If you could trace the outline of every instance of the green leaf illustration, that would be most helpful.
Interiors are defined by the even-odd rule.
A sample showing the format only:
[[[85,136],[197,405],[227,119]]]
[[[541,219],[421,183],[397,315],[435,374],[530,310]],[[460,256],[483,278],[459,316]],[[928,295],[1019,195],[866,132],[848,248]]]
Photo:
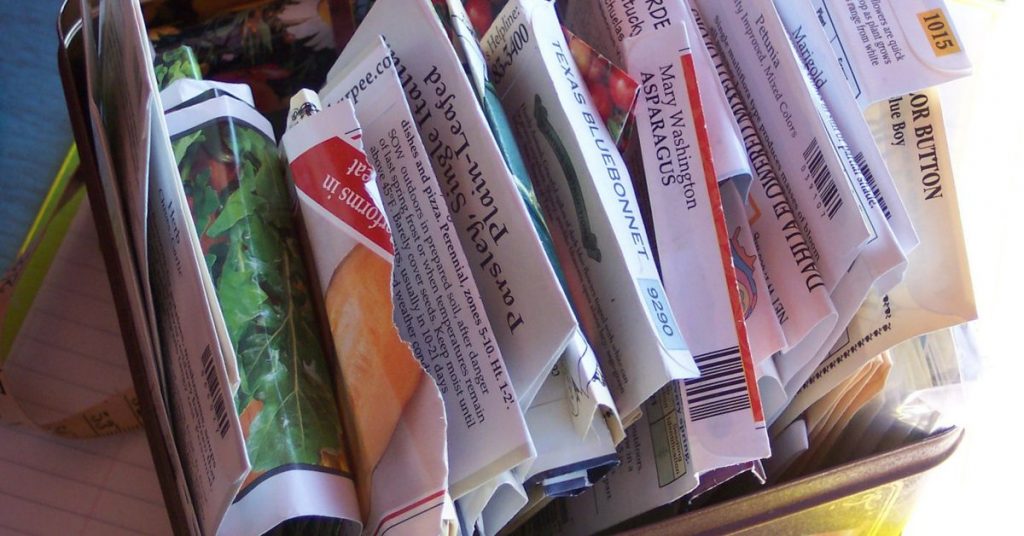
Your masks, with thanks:
[[[247,125],[226,118],[175,137],[172,142],[192,214],[232,344],[237,352],[241,384],[236,397],[239,413],[252,405],[256,412],[248,426],[246,446],[254,472],[260,472],[295,463],[320,465],[322,454],[342,451],[340,420],[325,352],[320,342],[307,279],[291,220],[289,195],[284,182],[284,168],[273,140]]]
[[[158,87],[163,90],[176,80],[183,79],[189,79],[198,80],[202,78],[200,66],[192,49],[187,44],[176,48],[159,53],[154,66]]]

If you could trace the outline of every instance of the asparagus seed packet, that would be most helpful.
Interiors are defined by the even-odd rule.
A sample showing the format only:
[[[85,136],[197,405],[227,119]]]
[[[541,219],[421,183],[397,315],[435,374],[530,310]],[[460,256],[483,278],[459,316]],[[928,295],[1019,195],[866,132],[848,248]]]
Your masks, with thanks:
[[[687,13],[682,0],[673,0],[661,6],[637,10],[629,37],[609,33],[613,21],[625,18],[630,5],[616,0],[601,5],[573,3],[566,19],[585,35],[597,34],[601,41],[610,41],[629,72],[642,82],[636,121],[643,165],[638,178],[646,183],[661,274],[670,303],[677,314],[682,331],[702,375],[684,382],[685,414],[694,469],[697,474],[770,456],[770,451],[732,258],[718,181],[697,80],[695,61],[683,20]]]
[[[484,50],[497,88],[533,178],[562,263],[566,267],[568,283],[585,332],[593,343],[616,404],[629,423],[637,419],[643,402],[669,381],[696,376],[697,370],[665,295],[628,173],[589,97],[551,5],[541,2],[510,2],[483,39]]]
[[[345,521],[357,519],[359,514],[328,357],[322,345],[310,287],[293,226],[283,164],[279,158],[270,123],[248,104],[226,94],[194,103],[166,114],[171,141],[199,242],[236,359],[241,384],[234,396],[251,469],[219,529],[225,533],[261,533],[286,520],[305,515],[325,516],[319,528],[344,529]],[[294,493],[303,487],[316,493]]]
[[[293,98],[288,129],[282,139],[321,292],[336,353],[345,408],[353,425],[350,444],[365,533],[441,534],[449,532],[448,477],[445,410],[438,388],[402,339],[394,322],[393,275],[394,250],[389,226],[372,169],[363,151],[362,134],[350,101],[339,102],[321,111],[317,95],[305,89]]]

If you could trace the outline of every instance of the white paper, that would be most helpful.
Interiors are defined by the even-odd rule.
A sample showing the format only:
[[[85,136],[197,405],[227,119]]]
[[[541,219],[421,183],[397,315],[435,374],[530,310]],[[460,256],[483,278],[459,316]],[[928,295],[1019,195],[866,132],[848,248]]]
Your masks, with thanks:
[[[183,78],[176,81],[160,91],[160,99],[165,111],[171,109],[212,89],[220,91],[235,97],[251,106],[255,106],[251,88],[246,84],[227,83],[210,80],[196,80]]]
[[[832,293],[832,301],[837,313],[837,319],[831,330],[815,332],[814,336],[809,336],[794,347],[773,358],[788,400],[792,399],[796,392],[819,365],[840,338],[856,311],[860,308],[872,287],[874,279],[871,275],[866,263],[858,260]]]
[[[545,518],[549,526],[544,527],[544,532],[574,535],[592,534],[611,527],[630,518],[678,499],[696,488],[698,481],[689,456],[690,447],[687,443],[682,382],[672,382],[644,404],[642,419],[629,428],[626,440],[617,447],[622,464],[589,491],[555,506],[559,510],[557,522]]]
[[[379,76],[374,77],[354,103],[369,161],[377,172],[377,182],[392,230],[395,252],[395,319],[403,338],[410,343],[418,359],[437,382],[445,402],[448,421],[449,487],[452,498],[459,498],[535,455],[522,413],[478,291],[429,161],[429,153],[415,128],[415,100],[409,108],[396,70],[388,65]],[[365,80],[365,74],[389,57],[378,36],[376,46],[364,49],[359,62],[340,60],[322,99],[327,106],[343,98],[354,81]]]
[[[545,480],[553,479],[559,475],[575,472],[582,468],[588,470],[605,465],[617,465],[613,437],[600,413],[592,414],[593,426],[581,437],[571,425],[570,414],[572,410],[571,397],[577,395],[569,369],[570,363],[563,359],[550,373],[535,403],[527,413],[527,420],[538,447],[538,458],[521,471],[524,482],[543,486]],[[592,383],[589,387],[592,391],[602,386]]]
[[[516,468],[511,475],[524,491],[524,496],[510,492],[495,495],[483,511],[483,534],[493,533],[515,517],[520,519],[531,514],[554,498],[576,495],[588,489],[618,464],[615,436],[623,431],[610,431],[610,425],[618,422],[617,416],[608,414],[615,412],[607,388],[599,379],[590,378],[589,382],[581,384],[574,376],[574,368],[584,366],[567,352],[552,371],[525,416],[537,449],[537,458]],[[596,368],[596,361],[590,348],[579,359],[590,360]],[[585,418],[589,423],[583,433],[573,424]],[[581,405],[582,399],[590,403]]]
[[[872,236],[850,181],[815,106],[814,98],[806,85],[798,62],[790,49],[788,38],[770,0],[742,0],[732,3],[699,0],[695,2],[732,71],[736,86],[749,109],[751,122],[756,127],[767,155],[777,174],[779,194],[787,199],[797,223],[804,235],[807,252],[821,273],[822,283],[829,291],[833,289],[859,254],[861,246]]]
[[[525,488],[513,471],[506,471],[462,498],[457,503],[459,510],[462,526],[473,526],[473,532],[482,536],[497,534],[500,529],[513,518],[515,514],[527,504],[528,500]]]
[[[680,16],[691,47],[698,88],[703,106],[706,125],[716,170],[720,182],[731,180],[743,200],[747,198],[753,175],[747,153],[739,133],[739,128],[716,72],[714,63],[702,37],[702,33],[696,23],[693,11],[685,0],[678,0],[683,7]]]
[[[441,533],[446,520],[442,517],[448,482],[446,424],[443,404],[437,386],[406,345],[402,353],[398,329],[392,322],[392,245],[383,206],[363,150],[361,131],[350,102],[343,101],[290,124],[281,144],[287,157],[322,294],[338,360],[344,401],[352,417],[348,439],[363,518],[364,532],[371,533],[387,525],[392,533],[414,534]],[[363,344],[353,344],[352,338],[363,338]],[[375,52],[388,55],[382,44]],[[362,286],[362,295],[353,289]],[[352,285],[353,276],[361,282]],[[332,305],[342,299],[344,305]]]
[[[752,361],[756,364],[761,363],[786,346],[786,338],[771,306],[770,295],[764,273],[763,264],[755,245],[754,238],[740,192],[733,180],[720,183],[723,210],[728,227],[730,245],[732,257],[750,349]]]
[[[110,146],[113,168],[120,185],[136,262],[139,266],[144,289],[148,292],[149,279],[148,270],[147,226],[148,220],[150,137],[151,108],[156,87],[151,55],[141,11],[137,4],[120,0],[104,0],[99,4],[98,67],[100,75],[97,81],[100,100],[98,104]],[[147,302],[152,300],[147,292]]]
[[[155,302],[169,383],[188,395],[171,397],[177,435],[181,440],[182,457],[190,474],[190,489],[202,527],[212,533],[217,530],[235,498],[249,467],[241,426],[234,400],[225,390],[199,384],[206,375],[204,367],[217,369],[218,381],[227,386],[227,376],[221,351],[223,344],[213,319],[209,301],[217,296],[207,296],[202,271],[209,277],[171,144],[171,137],[215,119],[238,114],[256,128],[272,133],[268,122],[246,104],[231,97],[223,96],[167,115],[157,112],[154,121],[154,149],[152,154],[151,197],[154,246],[151,250]],[[228,396],[223,405],[204,399],[195,400],[199,397]],[[280,522],[263,518],[251,520],[271,527]]]
[[[770,453],[751,359],[714,164],[688,36],[681,20],[685,10],[681,1],[668,4],[676,9],[640,9],[629,37],[622,38],[617,45],[627,71],[640,82],[640,93],[635,114],[662,278],[668,298],[703,377],[687,380],[687,429],[694,468],[697,473],[767,457]],[[628,17],[628,5],[616,2],[589,13],[581,7],[569,19],[588,34],[603,29],[592,21],[604,21],[604,28]]]
[[[82,200],[19,333],[8,360],[9,383],[5,385],[35,422],[52,422],[79,412],[98,401],[131,388],[132,384],[118,321],[88,199]],[[0,530],[16,533],[145,534],[171,534],[171,528],[145,435],[140,430],[89,440],[59,438],[47,432],[0,424],[0,470],[6,477],[0,480]]]
[[[355,60],[353,51],[362,49],[382,35],[393,53],[394,62],[438,182],[438,188],[452,218],[452,225],[463,247],[506,363],[509,377],[525,410],[578,326],[572,310],[531,219],[530,210],[520,192],[530,188],[519,184],[528,178],[514,176],[505,161],[468,77],[430,1],[381,0],[375,3],[329,74],[326,92],[334,92],[339,68]],[[462,49],[473,53],[474,43],[462,18],[453,10],[451,24],[461,41]],[[336,95],[361,88],[364,78],[338,88]],[[417,20],[416,25],[395,24],[401,20]]]
[[[779,177],[769,158],[761,134],[752,119],[752,114],[734,80],[733,73],[721,53],[704,19],[694,12],[696,23],[701,30],[708,50],[737,123],[755,175],[747,202],[745,218],[750,226],[757,258],[763,271],[768,292],[764,299],[755,302],[754,306],[770,309],[785,336],[785,349],[791,348],[813,333],[827,333],[834,327],[836,314],[809,246],[797,220],[798,216],[784,193]],[[772,407],[763,399],[765,414],[771,416],[781,410],[781,406]]]
[[[633,189],[620,156],[590,101],[550,3],[529,1],[508,3],[483,41],[494,82],[511,121],[553,235],[584,332],[594,346],[613,397],[626,422],[636,420],[641,403],[670,380],[694,376],[698,373],[683,339],[660,282]]]
[[[99,109],[101,98],[101,83],[100,68],[92,25],[81,25],[86,77],[87,106],[94,148],[94,155],[107,212],[106,216],[116,248],[116,262],[123,281],[126,304],[136,340],[129,345],[137,349],[149,390],[155,399],[154,412],[162,450],[170,454],[171,471],[175,476],[175,490],[181,502],[185,524],[193,530],[200,530],[199,520],[191,498],[192,493],[187,484],[184,463],[180,456],[172,427],[170,409],[158,401],[167,400],[168,392],[161,350],[159,344],[148,267],[136,258],[134,239],[143,229],[132,228],[135,211],[129,213],[124,206],[124,190],[120,181],[129,179],[117,177],[114,168],[113,149],[108,139],[108,131],[129,127],[145,118],[131,116],[129,120],[134,122],[125,126],[120,123],[105,124]],[[136,5],[130,6],[119,5],[122,14],[132,17],[132,23],[127,26],[112,25],[112,29],[139,34],[135,37],[123,40],[126,46],[142,46],[146,41],[144,27],[138,22],[142,19],[129,12],[139,9]],[[155,85],[155,77],[152,73],[152,67],[147,60],[141,68],[152,76],[141,82]],[[92,13],[87,2],[81,0],[79,8],[80,13]],[[159,109],[146,107],[146,112],[159,115]],[[121,82],[140,81],[136,77],[122,78]]]
[[[603,421],[616,445],[626,437],[622,421],[598,362],[596,354],[582,333],[577,333],[570,345],[560,359],[557,370],[564,370],[563,378],[566,383],[569,410],[577,437],[589,436],[599,419]],[[551,382],[550,378],[544,384]]]
[[[909,253],[919,242],[901,198],[895,186],[892,176],[882,159],[860,110],[850,85],[844,82],[842,66],[836,57],[825,31],[829,26],[823,22],[828,20],[825,12],[817,13],[809,0],[797,0],[776,3],[779,14],[790,35],[794,49],[806,68],[812,83],[818,90],[842,133],[872,193],[897,239],[904,254]]]
[[[871,288],[886,292],[901,279],[906,267],[906,258],[883,210],[886,201],[875,196],[878,191],[864,151],[872,155],[871,161],[886,183],[892,182],[862,118],[856,112],[855,102],[844,84],[828,82],[839,80],[840,72],[838,65],[828,53],[829,47],[824,34],[812,26],[806,32],[799,29],[800,23],[794,20],[793,12],[799,11],[799,2],[791,2],[782,7],[788,21],[792,45],[803,66],[803,73],[832,142],[843,162],[846,173],[855,186],[855,193],[871,227],[872,237],[863,247],[857,259],[833,291],[831,298],[838,314],[837,325],[823,341],[804,341],[778,358],[777,364],[785,382],[787,394],[792,397],[838,340],[842,329],[860,306]],[[831,109],[839,111],[845,131],[834,119]],[[858,146],[850,147],[847,143],[847,134],[852,135]],[[833,107],[826,106],[820,92],[829,96]],[[805,13],[805,18],[813,20],[813,13]]]
[[[88,441],[61,439],[47,433],[0,425],[0,470],[5,476],[0,482],[0,531],[10,534],[155,535],[171,535],[172,530],[145,434],[138,431]],[[52,390],[35,401],[48,405],[55,404]],[[127,362],[121,361],[120,369],[127,373]],[[34,401],[25,399],[30,407]]]
[[[893,175],[920,238],[920,244],[909,256],[909,266],[903,282],[885,295],[873,292],[855,314],[828,355],[799,389],[793,402],[778,422],[779,427],[791,421],[811,404],[855,372],[868,359],[907,338],[971,320],[977,315],[970,279],[944,125],[937,92],[930,90],[875,104],[865,112],[879,147]]]
[[[872,103],[922,89],[969,74],[972,67],[943,0],[880,0],[869,2],[855,2],[851,0],[812,0],[816,11],[858,102],[863,108]]]

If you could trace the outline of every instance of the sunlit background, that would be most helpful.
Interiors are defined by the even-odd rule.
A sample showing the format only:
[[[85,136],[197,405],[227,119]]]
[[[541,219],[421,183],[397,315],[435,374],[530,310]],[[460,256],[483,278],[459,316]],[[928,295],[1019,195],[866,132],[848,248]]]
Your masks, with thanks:
[[[976,380],[966,386],[966,403],[960,419],[967,431],[963,442],[952,458],[929,475],[905,532],[911,535],[967,533],[1007,534],[1023,513],[1018,455],[1024,452],[1024,438],[1021,400],[1024,396],[1024,352],[1019,348],[1024,331],[1022,308],[1024,304],[1024,240],[1022,232],[1024,181],[1021,163],[1024,157],[1024,4],[1020,1],[947,0],[955,23],[975,67],[973,76],[943,86],[941,92],[970,264],[980,319],[973,324],[981,366]]]

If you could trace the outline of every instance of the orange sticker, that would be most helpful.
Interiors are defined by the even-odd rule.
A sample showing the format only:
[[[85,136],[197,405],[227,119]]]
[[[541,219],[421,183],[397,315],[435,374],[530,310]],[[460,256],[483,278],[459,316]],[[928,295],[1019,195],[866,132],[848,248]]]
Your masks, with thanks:
[[[939,57],[961,52],[961,47],[945,14],[941,8],[918,13],[917,17],[921,26],[929,40],[932,49],[936,56]]]

